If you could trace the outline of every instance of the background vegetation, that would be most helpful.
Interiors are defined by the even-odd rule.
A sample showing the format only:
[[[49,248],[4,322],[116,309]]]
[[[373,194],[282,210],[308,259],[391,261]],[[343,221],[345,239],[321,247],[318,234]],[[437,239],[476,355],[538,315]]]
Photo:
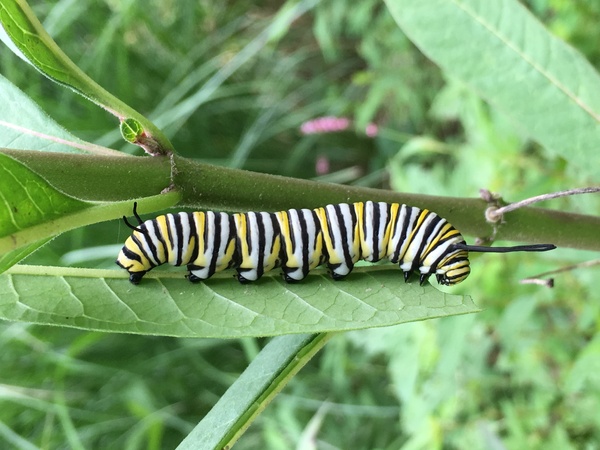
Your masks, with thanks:
[[[308,11],[275,39],[261,40],[259,36],[282,6],[278,3],[106,0],[88,1],[31,2],[50,34],[85,72],[122,100],[156,121],[182,155],[225,166],[418,193],[472,197],[485,187],[512,201],[546,192],[595,183],[563,159],[528,140],[515,122],[482,101],[473,91],[443,73],[408,41],[383,4],[375,1],[306,3]],[[478,314],[337,335],[258,419],[235,448],[453,448],[596,448],[600,438],[600,396],[598,319],[600,306],[593,267],[558,275],[554,290],[518,284],[523,277],[595,257],[591,252],[561,250],[548,255],[490,255],[475,259],[472,277],[452,292],[470,293],[485,310]],[[5,322],[0,330],[3,406],[0,410],[0,435],[7,442],[29,448],[19,435],[44,448],[174,448],[211,407],[266,343],[259,339],[208,340],[102,334]],[[35,100],[54,118],[81,138],[115,148],[122,145],[113,117],[73,93],[47,81],[8,51],[0,52],[1,73]],[[28,263],[110,268],[129,230],[114,221],[79,229],[57,238],[28,259]],[[595,1],[537,0],[525,4],[554,33],[577,47],[597,68],[600,8]],[[344,132],[303,135],[299,127],[308,120],[329,115],[348,117],[353,125]],[[594,195],[549,202],[548,207],[598,215],[600,203]],[[364,132],[369,123],[377,124],[379,132],[371,138]],[[327,161],[327,174],[319,169]]]

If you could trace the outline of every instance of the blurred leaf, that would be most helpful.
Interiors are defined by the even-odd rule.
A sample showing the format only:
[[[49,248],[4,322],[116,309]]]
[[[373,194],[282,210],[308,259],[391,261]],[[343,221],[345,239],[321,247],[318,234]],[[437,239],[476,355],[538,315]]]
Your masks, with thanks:
[[[52,239],[52,237],[48,238],[35,241],[29,244],[14,250],[6,252],[0,256],[0,274],[6,270],[16,264],[27,256],[35,251],[46,243]]]
[[[552,151],[576,164],[583,173],[593,176],[600,161],[600,78],[591,65],[575,50],[552,35],[517,0],[480,1],[476,0],[387,0],[386,4],[402,29],[424,53],[446,71],[469,85],[488,101],[513,118],[534,139]]]
[[[74,136],[59,125],[43,111],[25,94],[6,79],[0,75],[0,130],[0,147],[9,147],[13,149],[34,150],[53,152],[88,153],[114,155],[121,153],[85,142]]]
[[[133,118],[143,125],[147,138],[142,147],[151,154],[160,153],[169,153],[173,151],[172,145],[157,127],[133,109],[101,87],[82,71],[73,62],[59,47],[45,30],[25,0],[19,0],[8,2],[0,2],[0,24],[4,31],[0,37],[17,55],[28,62],[43,74],[52,80],[71,89],[100,106],[121,120],[128,118]]]
[[[322,272],[314,271],[300,284],[287,284],[278,276],[268,276],[254,284],[240,285],[231,278],[231,274],[218,274],[206,283],[192,284],[183,280],[180,272],[156,272],[148,274],[139,286],[129,284],[126,271],[113,271],[31,266],[17,266],[0,276],[0,317],[4,319],[105,331],[165,335],[181,337],[217,337],[266,336],[295,333],[310,333],[368,328],[479,311],[469,297],[449,295],[429,286],[420,287],[416,282],[405,284],[400,271],[380,266],[356,269],[348,281],[335,282]]]
[[[565,381],[565,390],[570,393],[574,394],[583,390],[588,386],[596,391],[600,385],[600,334],[597,334],[582,350],[575,360],[573,365],[568,372]]]
[[[41,237],[41,233],[29,238],[18,238],[17,233],[21,234],[26,230],[38,225],[50,223],[69,214],[80,211],[90,205],[66,195],[56,190],[41,177],[19,162],[4,154],[0,154],[0,192],[3,200],[0,206],[0,253],[16,249],[24,245],[28,245]],[[46,230],[46,234],[58,234],[58,229]]]
[[[0,197],[3,201],[0,205],[0,273],[12,266],[36,250],[65,229],[72,228],[69,218],[65,221],[65,216],[85,209],[89,204],[68,196],[57,190],[49,184],[41,177],[19,162],[4,154],[0,153]]]
[[[279,336],[270,341],[233,385],[228,390],[210,412],[177,448],[180,450],[229,448],[272,399],[330,338],[328,333],[318,335],[303,335]]]

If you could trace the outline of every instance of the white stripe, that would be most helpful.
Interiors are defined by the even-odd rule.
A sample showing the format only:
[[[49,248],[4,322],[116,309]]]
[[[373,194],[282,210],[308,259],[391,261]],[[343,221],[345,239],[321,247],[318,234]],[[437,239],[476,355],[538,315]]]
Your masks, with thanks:
[[[363,245],[362,252],[363,259],[367,261],[373,261],[376,253],[377,249],[373,248],[373,236],[374,230],[373,226],[374,220],[374,203],[371,201],[364,202],[363,223],[359,225],[362,225],[364,232],[364,242],[361,244]]]
[[[399,246],[400,248],[399,256],[401,257],[407,245],[407,241],[414,226],[415,221],[421,209],[413,207],[409,207],[405,205],[401,205],[396,221],[394,232],[388,244],[388,255],[393,256]],[[403,227],[405,222],[408,222],[406,237],[401,243],[400,241]],[[402,263],[402,260],[398,261],[391,261],[394,263]],[[411,215],[409,220],[409,214]]]
[[[212,224],[211,219],[212,212],[205,212],[207,213],[193,214],[193,218],[197,232],[196,237],[198,240],[198,245],[199,253],[196,261],[189,261],[192,263],[197,264],[198,260],[204,259],[206,264],[200,269],[191,271],[192,274],[203,280],[207,279],[210,275],[209,268],[210,259],[206,259],[211,254],[214,243],[214,239],[209,238],[205,248],[203,244],[204,251],[200,254],[200,237],[204,230],[198,220],[199,216],[203,214],[207,229],[207,233],[210,233]]]
[[[380,223],[378,233],[379,244],[378,249],[377,260],[385,257],[386,253],[387,242],[385,240],[385,233],[387,225],[389,219],[388,204],[383,202],[379,202]]]
[[[181,259],[183,265],[187,264],[191,255],[190,251],[188,249],[190,241],[190,234],[191,230],[190,228],[188,214],[184,212],[180,212],[179,215],[182,227],[182,231],[181,242],[183,243]]]
[[[298,267],[302,268],[302,250],[304,244],[302,240],[301,230],[301,223],[300,225],[298,210],[289,210],[288,213],[289,222],[291,230],[293,230],[293,246],[294,250],[293,255],[292,253],[293,258],[289,258],[289,254],[287,259],[292,259],[296,263]]]
[[[266,212],[261,212],[260,214],[262,218],[264,231],[265,244],[264,253],[263,251],[264,259],[265,260],[269,257],[273,247],[274,242],[275,232],[272,220],[270,214]]]
[[[176,265],[177,256],[176,251],[179,240],[179,237],[176,231],[173,214],[167,214],[166,217],[167,225],[171,230],[171,239],[172,237],[170,256],[168,262],[172,265]]]
[[[410,245],[407,249],[403,260],[404,262],[399,266],[404,270],[409,270],[418,254],[418,252],[422,242],[428,238],[425,234],[426,229],[430,222],[434,219],[435,215],[429,214],[421,224],[415,235],[410,243]]]
[[[318,263],[314,258],[315,254],[317,230],[316,221],[312,211],[307,209],[302,209],[301,211],[305,220],[306,224],[306,228],[308,240],[305,244],[308,248],[308,256],[307,260],[308,264],[308,271]]]
[[[223,261],[231,232],[232,231],[230,226],[229,215],[225,213],[219,213],[219,217],[221,228],[221,241],[219,249],[219,256],[217,260],[217,267]],[[210,236],[209,235],[209,239],[212,240]]]
[[[257,218],[255,212],[247,212],[247,217],[246,226],[247,236],[252,245],[252,248],[249,254],[251,268],[244,268],[242,272],[243,277],[250,281],[254,281],[258,279],[257,268],[259,264],[259,254],[258,243],[259,232]]]
[[[146,233],[142,235],[139,239],[142,243],[142,247],[149,260],[153,262],[154,265],[160,265],[166,261],[159,261],[154,258],[154,255],[148,243],[149,241],[158,242],[157,232],[156,231],[152,220],[149,220],[143,223],[146,227]]]
[[[340,204],[339,207],[342,218],[342,224],[339,223],[334,205],[327,205],[327,213],[330,220],[330,230],[334,237],[333,245],[334,245],[333,251],[340,262],[339,266],[333,270],[334,273],[341,276],[347,275],[351,270],[351,265],[348,265],[345,259],[344,252],[344,246],[348,247],[348,251],[351,261],[354,261],[356,256],[353,249],[353,230],[352,223],[351,206],[347,204]],[[346,231],[346,241],[342,243],[341,227],[343,226]]]

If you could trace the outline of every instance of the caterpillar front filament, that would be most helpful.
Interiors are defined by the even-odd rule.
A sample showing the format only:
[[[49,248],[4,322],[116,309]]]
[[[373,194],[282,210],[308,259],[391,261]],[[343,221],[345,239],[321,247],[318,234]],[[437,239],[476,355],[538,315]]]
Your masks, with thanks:
[[[537,245],[495,248],[470,246],[466,244],[460,232],[444,219],[431,211],[399,204],[367,201],[350,204],[337,204],[315,209],[293,209],[274,213],[256,212],[230,214],[215,212],[200,212],[167,214],[142,222],[134,207],[134,214],[140,225],[132,226],[124,216],[125,223],[134,230],[119,254],[116,263],[129,272],[132,284],[138,284],[146,272],[166,262],[176,266],[187,265],[189,281],[196,282],[208,279],[216,272],[231,268],[236,270],[238,280],[243,283],[259,279],[266,272],[281,266],[286,282],[300,281],[314,268],[322,264],[329,266],[333,279],[341,279],[350,273],[358,260],[376,262],[384,258],[400,266],[407,282],[412,272],[419,271],[421,285],[434,273],[439,284],[452,285],[462,282],[470,273],[468,251],[541,251],[553,249],[553,245]]]

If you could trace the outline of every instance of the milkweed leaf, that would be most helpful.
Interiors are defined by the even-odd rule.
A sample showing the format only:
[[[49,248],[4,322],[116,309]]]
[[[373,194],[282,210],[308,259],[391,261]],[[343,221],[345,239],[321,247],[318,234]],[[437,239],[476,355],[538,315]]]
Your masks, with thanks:
[[[316,333],[360,329],[473,312],[478,310],[469,297],[446,294],[430,286],[419,286],[417,281],[405,285],[401,270],[383,266],[357,268],[345,281],[335,282],[322,270],[314,270],[302,283],[286,284],[280,276],[265,276],[255,283],[243,286],[233,279],[230,272],[219,273],[205,283],[193,284],[184,280],[181,270],[170,272],[156,270],[148,274],[139,286],[129,284],[126,271],[100,270],[29,266],[16,266],[0,276],[0,318],[41,324],[67,326],[90,330],[188,337],[229,338],[247,336],[268,336],[296,333]]]
[[[553,35],[517,0],[386,0],[386,4],[399,26],[416,45],[448,74],[466,83],[482,97],[505,113],[532,138],[557,155],[578,166],[582,173],[595,177],[600,157],[600,76],[588,61],[576,50]]]

